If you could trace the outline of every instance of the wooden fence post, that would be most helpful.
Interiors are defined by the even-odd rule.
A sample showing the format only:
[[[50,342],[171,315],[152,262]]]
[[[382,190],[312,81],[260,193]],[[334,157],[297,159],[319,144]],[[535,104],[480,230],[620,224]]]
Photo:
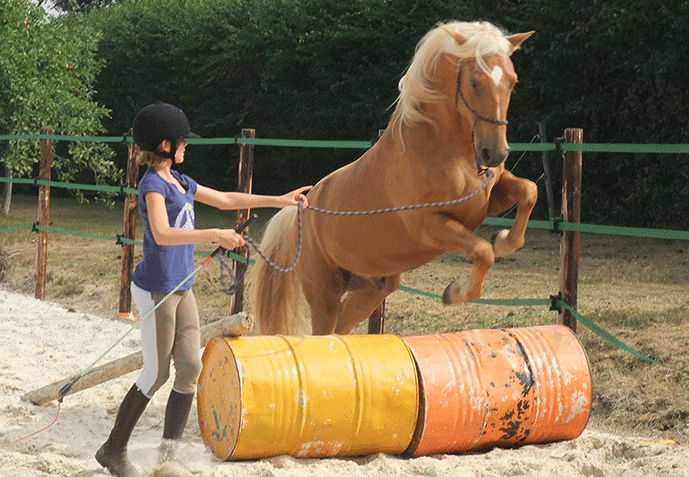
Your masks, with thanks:
[[[36,278],[35,297],[40,300],[45,300],[46,291],[47,269],[48,232],[43,230],[38,230]],[[40,163],[39,180],[50,181],[51,176],[52,154],[52,139],[40,139]],[[39,190],[37,222],[42,226],[49,226],[50,185],[40,185]],[[53,129],[49,127],[43,127],[39,133],[43,135],[53,135]]]
[[[122,260],[121,283],[119,302],[119,319],[127,319],[131,314],[131,295],[130,282],[133,269],[134,245],[127,243],[122,243]],[[125,194],[124,211],[123,237],[131,240],[135,240],[135,228],[137,212],[137,195],[128,193]],[[126,179],[126,188],[136,189],[139,169],[135,155],[135,144],[132,142],[128,144],[128,155]],[[128,137],[132,136],[131,129]]]
[[[254,144],[242,144],[240,147],[239,166],[238,191],[250,194],[252,190],[253,167],[254,161]],[[230,314],[233,315],[243,311],[244,303],[244,279],[242,278],[238,283],[236,291],[231,300]],[[231,263],[233,271],[237,277],[244,272],[249,265],[235,260]],[[237,217],[236,226],[240,225],[248,219],[250,215],[250,209],[237,210]],[[255,138],[255,129],[242,129],[242,138]],[[248,255],[246,248],[233,251],[247,259]],[[248,234],[248,228],[244,230]]]
[[[562,218],[565,223],[580,223],[581,213],[582,155],[582,151],[568,151],[564,152],[563,173],[562,204]],[[578,268],[580,245],[580,233],[576,231],[563,231],[561,240],[560,251],[561,262],[560,271],[560,296],[563,301],[576,310],[577,306],[578,278]],[[565,143],[583,144],[583,130],[571,128],[565,131]],[[560,310],[558,322],[567,326],[576,332],[577,324],[575,317],[568,310]]]
[[[385,299],[383,301],[374,311],[370,316],[368,322],[368,334],[384,334],[385,308]]]

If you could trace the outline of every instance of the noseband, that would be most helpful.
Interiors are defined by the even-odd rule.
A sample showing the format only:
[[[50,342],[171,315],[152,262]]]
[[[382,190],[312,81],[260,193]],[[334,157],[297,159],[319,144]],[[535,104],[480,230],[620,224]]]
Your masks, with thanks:
[[[477,123],[481,121],[496,125],[507,125],[509,121],[489,118],[479,115],[468,103],[461,89],[461,63],[458,69],[456,97],[456,104],[460,96],[467,109],[471,112],[475,119],[471,131],[472,146],[474,150],[474,154],[476,154],[475,149],[474,130]],[[478,162],[475,157],[479,176],[483,174],[488,170],[486,168],[482,168],[478,164]]]

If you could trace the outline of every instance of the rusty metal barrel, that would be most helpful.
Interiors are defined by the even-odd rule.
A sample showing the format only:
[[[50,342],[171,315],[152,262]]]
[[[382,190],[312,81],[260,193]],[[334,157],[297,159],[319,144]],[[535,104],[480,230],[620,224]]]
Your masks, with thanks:
[[[204,443],[222,460],[252,459],[284,454],[301,457],[355,456],[381,452],[400,455],[410,445],[418,417],[419,388],[415,364],[408,347],[401,338],[391,335],[365,335],[360,336],[288,337],[288,336],[217,338],[205,347],[197,398],[199,422]]]
[[[580,342],[570,328],[560,325],[516,329],[482,330],[403,338],[410,348],[418,366],[421,399],[417,430],[405,454],[412,456],[473,451],[493,447],[506,447],[573,439],[582,433],[588,421],[591,407],[591,380],[588,360]]]

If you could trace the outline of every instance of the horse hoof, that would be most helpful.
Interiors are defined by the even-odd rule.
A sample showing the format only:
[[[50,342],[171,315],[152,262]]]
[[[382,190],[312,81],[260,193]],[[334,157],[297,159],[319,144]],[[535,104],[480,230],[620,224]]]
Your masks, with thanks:
[[[514,251],[507,243],[507,238],[510,231],[506,229],[502,229],[491,238],[491,244],[492,244],[495,256],[499,257],[508,255]]]
[[[443,305],[449,305],[453,304],[451,302],[449,290],[450,287],[448,286],[444,291],[442,297],[442,301]]]
[[[442,301],[443,305],[458,305],[466,302],[467,300],[466,293],[463,286],[452,283],[447,286],[443,293],[442,297]]]

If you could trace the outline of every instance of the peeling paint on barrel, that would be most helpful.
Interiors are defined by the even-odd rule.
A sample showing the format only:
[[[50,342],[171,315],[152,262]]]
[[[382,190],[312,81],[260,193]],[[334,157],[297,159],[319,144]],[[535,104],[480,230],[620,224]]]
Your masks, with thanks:
[[[581,344],[569,328],[559,325],[497,330],[479,330],[420,337],[404,337],[417,362],[422,403],[416,432],[405,454],[414,456],[441,453],[457,453],[499,446],[503,447],[571,439],[581,434],[587,424],[591,406],[591,381],[588,360]]]

